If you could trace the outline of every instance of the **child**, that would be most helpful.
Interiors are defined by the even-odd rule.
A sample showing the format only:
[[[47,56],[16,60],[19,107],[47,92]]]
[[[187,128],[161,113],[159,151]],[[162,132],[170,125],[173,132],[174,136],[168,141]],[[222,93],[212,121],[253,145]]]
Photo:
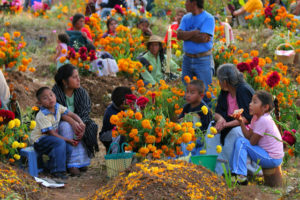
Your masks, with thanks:
[[[203,131],[206,131],[212,119],[212,114],[210,110],[206,115],[201,111],[203,106],[207,106],[202,100],[204,96],[205,86],[202,80],[193,80],[187,85],[186,98],[187,103],[184,107],[182,112],[179,117],[179,120],[183,118],[185,114],[192,112],[197,112],[198,115],[202,124],[203,125],[199,128]],[[200,137],[198,140],[197,138],[196,146],[192,152],[192,155],[196,155],[199,154],[199,151],[202,145]],[[186,156],[190,153],[185,150],[185,145],[186,144],[182,145],[182,151],[184,152],[184,156]]]
[[[231,163],[232,167],[232,172],[238,175],[238,180],[240,184],[247,184],[247,170],[246,165],[248,156],[254,161],[258,163],[262,168],[273,168],[279,166],[282,162],[284,154],[283,149],[283,144],[274,138],[282,140],[281,135],[277,127],[270,114],[274,106],[273,101],[272,95],[264,91],[257,91],[253,96],[249,108],[250,114],[253,115],[249,129],[247,129],[244,122],[240,116],[238,120],[240,121],[242,130],[245,137],[238,138],[235,143],[235,148],[233,152]]]
[[[57,64],[57,69],[59,69],[62,65],[67,64],[67,60],[65,60],[65,61],[61,63],[60,59],[63,57],[67,57],[68,51],[69,36],[66,34],[59,34],[58,37],[57,44],[58,42],[56,49],[56,57],[55,57]]]
[[[150,37],[151,35],[152,37],[152,32],[150,28],[150,24],[148,20],[146,18],[142,18],[138,23],[137,26],[142,32],[142,34],[144,38],[143,42],[146,43],[147,43]]]
[[[103,38],[105,38],[109,36],[116,36],[116,29],[118,25],[118,24],[117,20],[113,18],[109,18],[107,21],[106,26],[107,24],[107,32],[104,33],[102,37]]]
[[[131,94],[132,94],[132,92],[130,88],[126,87],[118,87],[112,92],[111,101],[112,99],[112,104],[108,106],[108,107],[105,112],[103,119],[103,124],[102,129],[100,133],[100,140],[103,144],[105,146],[107,153],[109,148],[109,147],[112,142],[112,130],[113,130],[115,126],[110,123],[110,120],[111,116],[116,114],[120,112],[121,111],[126,109],[125,100],[125,96]],[[121,144],[124,142],[124,138],[121,137],[119,144]]]
[[[46,154],[48,155],[50,159],[48,165],[50,172],[54,177],[63,179],[67,179],[65,174],[66,168],[66,163],[71,154],[72,149],[71,146],[72,145],[76,146],[78,142],[72,139],[68,139],[58,134],[58,126],[61,119],[68,122],[73,126],[79,126],[83,123],[79,117],[75,114],[71,112],[65,107],[57,103],[55,94],[47,87],[43,87],[37,90],[36,96],[38,100],[38,104],[41,104],[40,110],[37,114],[36,119],[36,126],[32,133],[30,138],[35,150],[37,151],[39,156]]]
[[[185,9],[183,8],[178,8],[177,10],[176,8],[175,22],[171,25],[172,33],[171,38],[172,36],[172,42],[170,43],[175,44],[176,44],[177,36],[177,30],[180,24],[182,18],[186,13]],[[164,41],[167,45],[168,37],[168,30],[165,36]]]

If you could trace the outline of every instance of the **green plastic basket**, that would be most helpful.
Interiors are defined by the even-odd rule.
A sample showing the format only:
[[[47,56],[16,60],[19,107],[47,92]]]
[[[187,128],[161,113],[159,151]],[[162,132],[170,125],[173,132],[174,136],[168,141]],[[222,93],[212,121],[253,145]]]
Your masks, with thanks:
[[[196,156],[193,156],[191,157],[191,161],[192,163],[197,165],[201,165],[210,170],[213,172],[215,171],[216,164],[217,158],[219,156],[215,155],[200,155]]]

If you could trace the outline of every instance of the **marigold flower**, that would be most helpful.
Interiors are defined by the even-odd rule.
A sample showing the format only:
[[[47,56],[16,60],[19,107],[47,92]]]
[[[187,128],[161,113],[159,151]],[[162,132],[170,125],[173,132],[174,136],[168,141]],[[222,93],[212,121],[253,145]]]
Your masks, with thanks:
[[[21,123],[22,122],[18,119],[16,118],[14,119],[15,125],[15,127],[20,127]]]
[[[13,129],[15,126],[15,122],[16,121],[13,120],[9,121],[8,125],[8,129]]]
[[[207,98],[210,98],[208,99],[212,98],[212,96],[211,92],[207,91],[206,94]]]
[[[21,36],[20,32],[14,32],[13,34],[15,38],[17,38]]]
[[[209,138],[213,138],[215,136],[211,134],[207,134],[208,139]]]
[[[192,139],[192,134],[188,132],[187,132],[182,135],[182,139],[184,143],[189,143]]]
[[[116,115],[112,115],[110,119],[110,123],[114,125],[116,125],[119,121],[119,117]]]
[[[296,80],[299,85],[300,83],[300,75],[298,76],[297,76]]]
[[[15,155],[13,156],[15,160],[19,160],[21,156],[17,154],[13,154]]]
[[[151,65],[150,66],[149,64],[148,69],[150,72],[153,70],[153,66]]]
[[[146,119],[142,121],[142,127],[145,129],[152,129],[152,128],[151,124],[149,120]]]
[[[208,108],[206,106],[202,106],[201,109],[204,115],[207,115],[208,113]]]
[[[12,148],[14,149],[18,148],[20,144],[18,143],[20,142],[14,141],[12,144]]]
[[[200,122],[198,122],[194,124],[196,125],[194,126],[198,127],[202,127],[202,123]]]
[[[32,109],[32,111],[39,111],[39,107],[35,106],[33,106]]]
[[[210,133],[213,134],[217,134],[217,129],[214,127],[210,127]]]
[[[180,57],[182,53],[181,52],[180,50],[176,50],[175,55],[176,57]]]
[[[202,154],[206,154],[206,150],[200,150],[200,152],[198,153]]]
[[[222,151],[222,146],[221,145],[217,145],[216,148],[217,153],[221,153]]]
[[[190,83],[191,80],[189,76],[186,76],[185,75],[184,80],[187,84]]]
[[[135,119],[140,120],[141,120],[143,116],[142,115],[140,112],[136,112],[138,113],[135,113]]]
[[[33,129],[36,127],[36,122],[35,121],[31,121],[30,126],[30,127],[28,128]]]
[[[14,163],[16,161],[12,158],[10,158],[9,161],[10,163]]]

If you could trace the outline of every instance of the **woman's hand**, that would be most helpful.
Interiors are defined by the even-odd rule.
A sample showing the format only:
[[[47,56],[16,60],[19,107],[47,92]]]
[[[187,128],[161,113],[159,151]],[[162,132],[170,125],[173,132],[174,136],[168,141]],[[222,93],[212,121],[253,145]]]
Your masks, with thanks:
[[[223,130],[226,126],[226,120],[224,118],[220,116],[215,126],[215,127],[218,131],[219,132]]]

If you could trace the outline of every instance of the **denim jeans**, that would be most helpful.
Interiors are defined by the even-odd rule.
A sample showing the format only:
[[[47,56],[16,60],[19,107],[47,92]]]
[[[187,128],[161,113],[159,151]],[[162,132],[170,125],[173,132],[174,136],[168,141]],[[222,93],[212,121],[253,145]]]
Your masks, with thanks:
[[[259,165],[263,168],[273,168],[279,166],[282,162],[282,157],[281,159],[277,159],[271,158],[267,152],[262,148],[257,145],[253,146],[254,145],[251,145],[249,140],[245,138],[238,138],[235,143],[233,154],[231,161],[232,169],[233,169],[232,173],[247,176],[247,166],[246,168],[248,154],[252,161],[259,162],[258,165]]]
[[[214,72],[214,64],[212,55],[196,58],[192,58],[185,55],[183,56],[182,73],[182,81],[185,85],[186,84],[183,77],[188,76],[192,79],[194,75],[195,77],[196,75],[197,79],[201,80],[204,82],[206,90],[208,89],[208,84],[209,86],[212,82],[212,76]],[[209,100],[205,95],[204,100],[207,103],[211,102]]]
[[[66,164],[71,155],[72,149],[71,145],[67,143],[63,140],[59,138],[54,136],[46,135],[47,136],[42,136],[39,140],[34,143],[34,148],[38,153],[39,157],[44,154],[48,155],[50,159],[48,162],[48,166],[50,170],[51,173],[60,172],[65,172],[66,170]]]

